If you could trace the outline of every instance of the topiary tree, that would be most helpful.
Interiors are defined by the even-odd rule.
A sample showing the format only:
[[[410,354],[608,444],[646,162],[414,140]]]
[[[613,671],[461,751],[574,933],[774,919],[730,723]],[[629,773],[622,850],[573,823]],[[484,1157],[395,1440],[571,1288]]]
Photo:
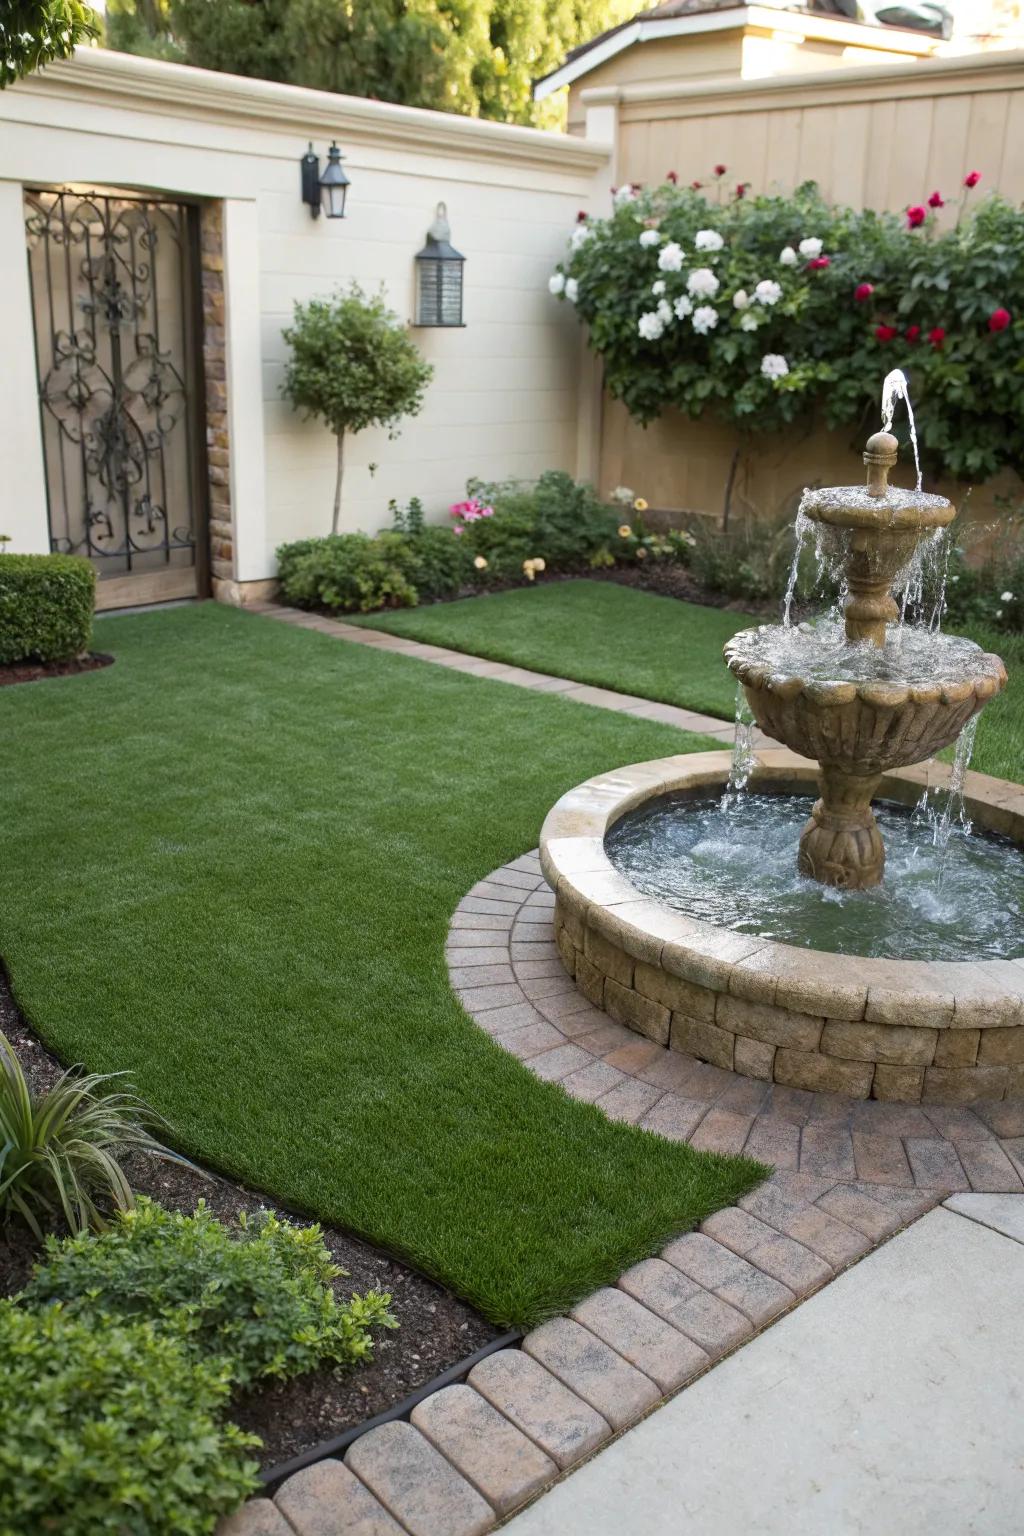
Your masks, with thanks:
[[[99,31],[93,11],[79,0],[7,0],[0,8],[0,89],[53,60],[71,56],[76,44],[97,36]]]
[[[418,413],[433,372],[394,313],[387,308],[382,295],[367,297],[357,283],[330,298],[295,304],[293,324],[282,333],[292,352],[286,368],[282,394],[294,407],[310,416],[323,419],[337,437],[337,472],[331,533],[337,533],[341,501],[345,435],[382,425],[393,439],[400,418]]]

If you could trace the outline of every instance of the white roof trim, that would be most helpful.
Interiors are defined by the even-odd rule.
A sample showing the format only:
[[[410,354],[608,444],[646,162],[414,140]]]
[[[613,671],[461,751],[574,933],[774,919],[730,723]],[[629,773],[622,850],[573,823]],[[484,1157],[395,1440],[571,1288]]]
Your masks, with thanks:
[[[829,16],[775,9],[769,6],[738,5],[724,10],[687,16],[638,20],[609,35],[584,53],[536,83],[533,92],[535,100],[542,100],[571,83],[631,46],[664,38],[754,27],[812,37],[816,40],[864,46],[877,46],[881,51],[905,53],[914,56],[926,56],[932,52],[933,40],[922,33],[895,27],[871,27]]]

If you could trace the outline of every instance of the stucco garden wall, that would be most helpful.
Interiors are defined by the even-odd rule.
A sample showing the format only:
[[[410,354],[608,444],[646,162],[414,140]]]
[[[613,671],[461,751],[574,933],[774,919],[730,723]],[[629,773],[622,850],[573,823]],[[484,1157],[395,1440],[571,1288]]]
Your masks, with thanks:
[[[146,189],[221,204],[229,483],[216,522],[230,509],[233,538],[220,537],[225,587],[270,578],[277,543],[329,530],[335,460],[333,440],[323,427],[300,421],[279,397],[286,350],[280,334],[295,301],[323,294],[354,277],[372,289],[382,283],[397,314],[412,319],[415,258],[440,200],[447,202],[454,244],[466,255],[465,329],[413,332],[436,371],[423,411],[394,442],[372,431],[353,439],[348,452],[342,528],[374,530],[387,520],[387,501],[419,495],[437,515],[463,492],[466,475],[533,476],[553,466],[576,471],[582,348],[574,320],[547,294],[546,281],[579,209],[603,207],[609,187],[608,147],[551,134],[227,76],[89,49],[0,94],[0,327],[6,341],[0,385],[0,423],[5,463],[19,468],[0,482],[0,527],[20,550],[45,550],[48,537],[22,206],[23,185]],[[322,158],[336,136],[352,183],[344,221],[313,220],[300,197],[299,159],[311,139]]]

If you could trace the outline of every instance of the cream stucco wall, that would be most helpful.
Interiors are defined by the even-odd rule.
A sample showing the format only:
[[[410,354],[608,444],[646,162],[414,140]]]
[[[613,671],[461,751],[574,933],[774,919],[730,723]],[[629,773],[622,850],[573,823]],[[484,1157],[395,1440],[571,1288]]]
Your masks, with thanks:
[[[462,492],[467,476],[534,476],[549,467],[577,468],[580,348],[573,316],[548,296],[545,284],[579,208],[603,208],[609,181],[608,147],[521,129],[83,50],[76,57],[0,94],[0,328],[7,344],[0,379],[0,421],[5,463],[18,469],[0,478],[0,528],[22,549],[46,549],[47,529],[21,201],[23,184],[133,187],[224,202],[228,388],[237,581],[270,577],[276,544],[329,528],[334,468],[334,442],[322,427],[298,420],[278,394],[287,350],[280,335],[295,302],[325,293],[354,277],[371,288],[381,284],[401,318],[411,320],[415,256],[440,199],[447,203],[455,243],[466,256],[465,329],[413,331],[436,372],[421,416],[405,424],[396,442],[372,431],[353,438],[348,454],[342,527],[374,530],[387,520],[387,501],[419,495],[435,514]],[[300,197],[298,161],[310,138],[322,154],[336,135],[352,182],[345,221],[312,220]]]

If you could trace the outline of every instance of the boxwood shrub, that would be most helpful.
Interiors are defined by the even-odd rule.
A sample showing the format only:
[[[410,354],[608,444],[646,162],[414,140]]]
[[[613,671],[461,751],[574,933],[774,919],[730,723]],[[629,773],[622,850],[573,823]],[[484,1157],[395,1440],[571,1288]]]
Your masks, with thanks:
[[[206,1536],[214,1531],[218,1516],[232,1512],[257,1485],[258,1466],[249,1453],[259,1442],[222,1416],[233,1384],[225,1359],[197,1360],[181,1342],[150,1321],[123,1322],[71,1316],[60,1305],[33,1310],[2,1301],[0,1319],[0,1529],[12,1533],[60,1532],[62,1536],[140,1536],[144,1533],[173,1532],[177,1536]]]
[[[95,590],[95,570],[85,558],[61,554],[5,554],[0,554],[0,665],[29,661],[52,662],[68,660],[88,650],[91,640]]]

